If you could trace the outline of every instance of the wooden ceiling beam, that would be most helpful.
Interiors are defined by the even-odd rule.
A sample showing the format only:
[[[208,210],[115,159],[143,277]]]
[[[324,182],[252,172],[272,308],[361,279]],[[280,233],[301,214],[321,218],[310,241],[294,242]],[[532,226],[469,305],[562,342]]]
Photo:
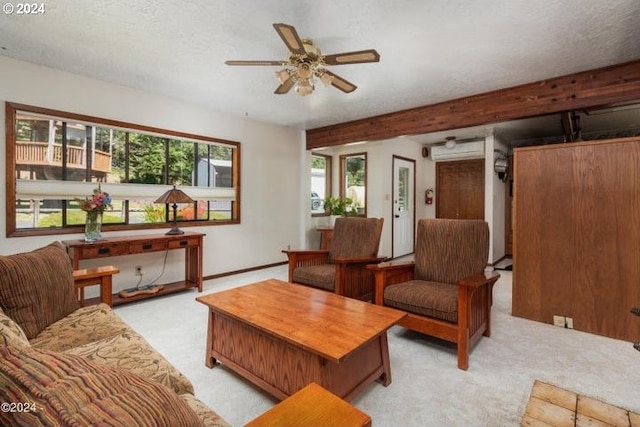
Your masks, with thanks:
[[[536,82],[443,102],[339,124],[306,130],[306,148],[311,149],[339,145],[354,142],[388,139],[403,135],[415,135],[508,121],[623,102],[640,100],[640,60],[544,80]]]

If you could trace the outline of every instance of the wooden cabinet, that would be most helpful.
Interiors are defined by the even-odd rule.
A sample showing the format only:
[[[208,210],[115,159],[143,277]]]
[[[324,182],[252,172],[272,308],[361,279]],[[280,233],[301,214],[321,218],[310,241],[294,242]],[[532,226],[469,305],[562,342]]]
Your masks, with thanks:
[[[139,235],[109,238],[90,243],[83,240],[67,240],[62,242],[66,247],[71,258],[74,270],[79,269],[81,260],[127,255],[131,255],[161,251],[181,249],[185,249],[185,279],[180,281],[161,285],[163,289],[153,294],[142,294],[126,298],[121,297],[118,293],[112,296],[113,306],[165,294],[177,292],[196,287],[201,293],[203,276],[202,269],[203,245],[203,233],[186,232],[180,235]]]
[[[514,227],[513,290],[512,311],[513,315],[552,324],[554,315],[571,317],[575,329],[619,339],[637,341],[640,337],[640,321],[629,313],[632,306],[640,306],[640,197],[640,137],[626,139],[523,148],[514,151]]]
[[[478,160],[469,160],[445,162],[437,162],[436,167],[436,218],[462,219],[484,219],[484,190],[485,186],[484,167],[484,159]]]

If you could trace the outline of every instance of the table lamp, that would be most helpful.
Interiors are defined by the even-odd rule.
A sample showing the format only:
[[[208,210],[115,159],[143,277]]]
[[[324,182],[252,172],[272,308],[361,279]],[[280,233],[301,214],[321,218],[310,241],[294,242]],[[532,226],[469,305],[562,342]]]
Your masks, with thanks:
[[[155,201],[155,203],[172,204],[173,212],[173,225],[172,229],[164,234],[169,235],[177,235],[184,234],[184,232],[178,228],[177,221],[177,203],[194,203],[194,200],[182,191],[176,188],[176,185],[174,184],[172,189],[166,192]]]

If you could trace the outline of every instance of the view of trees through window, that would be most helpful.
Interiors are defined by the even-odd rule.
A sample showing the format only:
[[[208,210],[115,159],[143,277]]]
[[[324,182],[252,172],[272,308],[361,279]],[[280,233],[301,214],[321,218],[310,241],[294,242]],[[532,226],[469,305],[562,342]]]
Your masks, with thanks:
[[[147,131],[119,126],[105,125],[61,118],[59,114],[49,116],[29,111],[14,110],[15,123],[13,141],[7,140],[7,144],[14,144],[15,159],[7,159],[8,170],[15,171],[15,181],[80,181],[97,185],[126,184],[175,185],[184,188],[188,195],[190,187],[205,187],[213,189],[235,189],[239,143],[213,141],[209,138],[197,139],[190,135],[184,138],[160,134],[160,130]],[[80,201],[89,194],[76,194],[56,201],[47,197],[26,199],[16,192],[15,230],[62,228],[85,224],[85,214],[80,208]],[[163,204],[154,203],[153,197],[138,197],[134,194],[126,197],[113,197],[112,206],[103,214],[103,224],[140,225],[172,221],[172,210]],[[208,197],[189,204],[178,205],[177,220],[182,221],[233,221],[238,215],[233,197]],[[165,190],[158,190],[157,197]]]
[[[311,196],[310,205],[312,214],[324,214],[324,199],[331,195],[331,156],[324,155],[312,153],[311,180]]]
[[[366,153],[345,155],[341,156],[341,197],[346,197],[352,200],[359,214],[366,215],[366,187],[367,177],[366,170],[367,158]]]

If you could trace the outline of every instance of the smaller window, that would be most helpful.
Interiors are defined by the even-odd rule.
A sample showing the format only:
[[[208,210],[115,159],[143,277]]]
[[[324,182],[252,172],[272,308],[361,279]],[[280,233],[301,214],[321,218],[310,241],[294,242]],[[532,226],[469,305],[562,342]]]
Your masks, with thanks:
[[[324,206],[324,199],[331,194],[331,170],[332,160],[331,156],[312,153],[311,176],[311,195],[310,206],[312,215],[325,215]]]
[[[366,153],[358,153],[340,156],[340,171],[341,177],[340,198],[350,198],[356,208],[359,215],[366,216],[367,212],[366,207],[367,194],[366,190],[367,182],[367,157]]]

